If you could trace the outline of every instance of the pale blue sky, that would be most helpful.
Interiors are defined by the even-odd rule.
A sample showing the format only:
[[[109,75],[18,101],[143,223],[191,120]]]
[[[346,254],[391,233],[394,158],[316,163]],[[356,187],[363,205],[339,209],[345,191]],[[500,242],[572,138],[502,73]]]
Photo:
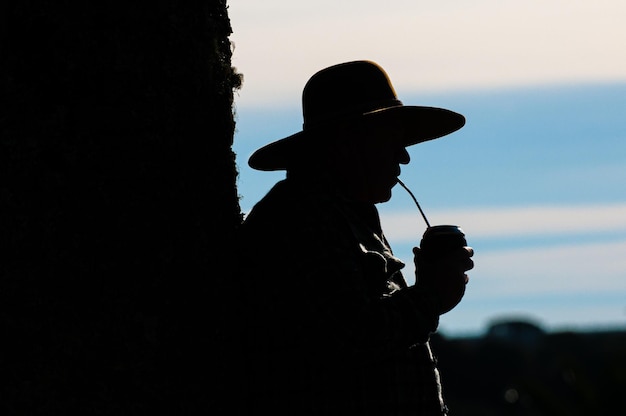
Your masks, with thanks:
[[[450,335],[484,331],[491,319],[507,316],[526,316],[551,329],[626,326],[626,110],[626,32],[621,23],[626,14],[626,4],[620,1],[494,1],[458,2],[386,1],[384,10],[377,1],[231,1],[229,12],[234,32],[231,38],[235,45],[233,63],[244,76],[244,83],[235,100],[237,128],[234,147],[240,172],[238,185],[242,208],[245,212],[284,174],[253,171],[247,167],[247,157],[255,148],[300,130],[302,121],[300,103],[303,84],[314,72],[328,65],[355,59],[371,59],[381,64],[388,72],[400,98],[407,104],[440,106],[460,112],[467,117],[466,127],[450,136],[408,148],[413,161],[403,169],[402,179],[416,194],[431,223],[454,223],[462,226],[476,252],[476,264],[464,302],[441,318],[441,332]],[[378,205],[386,232],[396,254],[407,263],[406,276],[412,278],[411,246],[417,244],[425,226],[411,198],[398,186],[390,203]]]

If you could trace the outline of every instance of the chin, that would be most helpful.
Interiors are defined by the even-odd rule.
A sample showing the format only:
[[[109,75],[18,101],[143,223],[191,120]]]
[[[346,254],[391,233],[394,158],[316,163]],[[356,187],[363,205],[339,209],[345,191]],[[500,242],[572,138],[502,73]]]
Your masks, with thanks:
[[[381,203],[389,201],[391,198],[391,190],[390,190],[384,194],[376,195],[374,198],[374,203]]]

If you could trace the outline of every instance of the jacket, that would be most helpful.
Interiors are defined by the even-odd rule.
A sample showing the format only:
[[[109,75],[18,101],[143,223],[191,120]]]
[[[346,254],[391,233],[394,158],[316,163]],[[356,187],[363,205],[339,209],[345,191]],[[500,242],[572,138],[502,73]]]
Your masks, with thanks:
[[[393,253],[383,233],[375,205],[358,203],[346,199],[330,185],[312,180],[289,178],[276,184],[265,197],[254,206],[239,230],[239,248],[241,257],[238,276],[245,311],[242,316],[245,333],[243,343],[245,375],[243,392],[249,415],[264,412],[295,415],[446,415],[437,367],[428,343],[429,337],[436,330],[439,319],[433,298],[415,286],[408,287],[401,271],[404,265]]]

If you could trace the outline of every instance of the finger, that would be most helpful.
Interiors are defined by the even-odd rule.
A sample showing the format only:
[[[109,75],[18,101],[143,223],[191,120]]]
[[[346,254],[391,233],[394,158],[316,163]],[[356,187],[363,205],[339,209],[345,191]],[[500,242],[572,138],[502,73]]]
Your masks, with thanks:
[[[469,259],[468,259],[467,263],[464,265],[463,270],[466,271],[470,270],[474,268],[474,264],[473,260]]]
[[[464,246],[465,247],[460,247],[454,250],[447,254],[448,258],[455,259],[458,261],[466,261],[464,260],[469,259],[474,256],[474,251],[472,247]]]

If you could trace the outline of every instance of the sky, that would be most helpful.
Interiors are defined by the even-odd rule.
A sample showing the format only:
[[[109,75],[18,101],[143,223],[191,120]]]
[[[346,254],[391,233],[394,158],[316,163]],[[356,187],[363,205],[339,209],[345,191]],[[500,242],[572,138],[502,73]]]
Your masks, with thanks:
[[[233,64],[243,76],[243,87],[234,94],[236,130],[233,144],[239,170],[238,189],[242,211],[247,212],[285,173],[253,171],[246,162],[253,150],[302,129],[301,97],[303,85],[318,70],[337,63],[361,59],[374,60],[386,70],[400,99],[406,104],[443,107],[465,115],[466,127],[446,137],[409,147],[411,163],[403,167],[401,178],[417,197],[431,224],[460,224],[476,253],[465,298],[455,309],[441,317],[440,332],[449,336],[482,334],[497,319],[525,319],[549,331],[626,329],[626,92],[626,3],[621,0],[526,0],[424,1],[418,0],[356,1],[230,0],[228,9],[232,27]],[[396,255],[406,263],[405,276],[413,283],[412,247],[418,244],[426,225],[408,192],[396,185],[391,201],[378,205],[385,233]]]

